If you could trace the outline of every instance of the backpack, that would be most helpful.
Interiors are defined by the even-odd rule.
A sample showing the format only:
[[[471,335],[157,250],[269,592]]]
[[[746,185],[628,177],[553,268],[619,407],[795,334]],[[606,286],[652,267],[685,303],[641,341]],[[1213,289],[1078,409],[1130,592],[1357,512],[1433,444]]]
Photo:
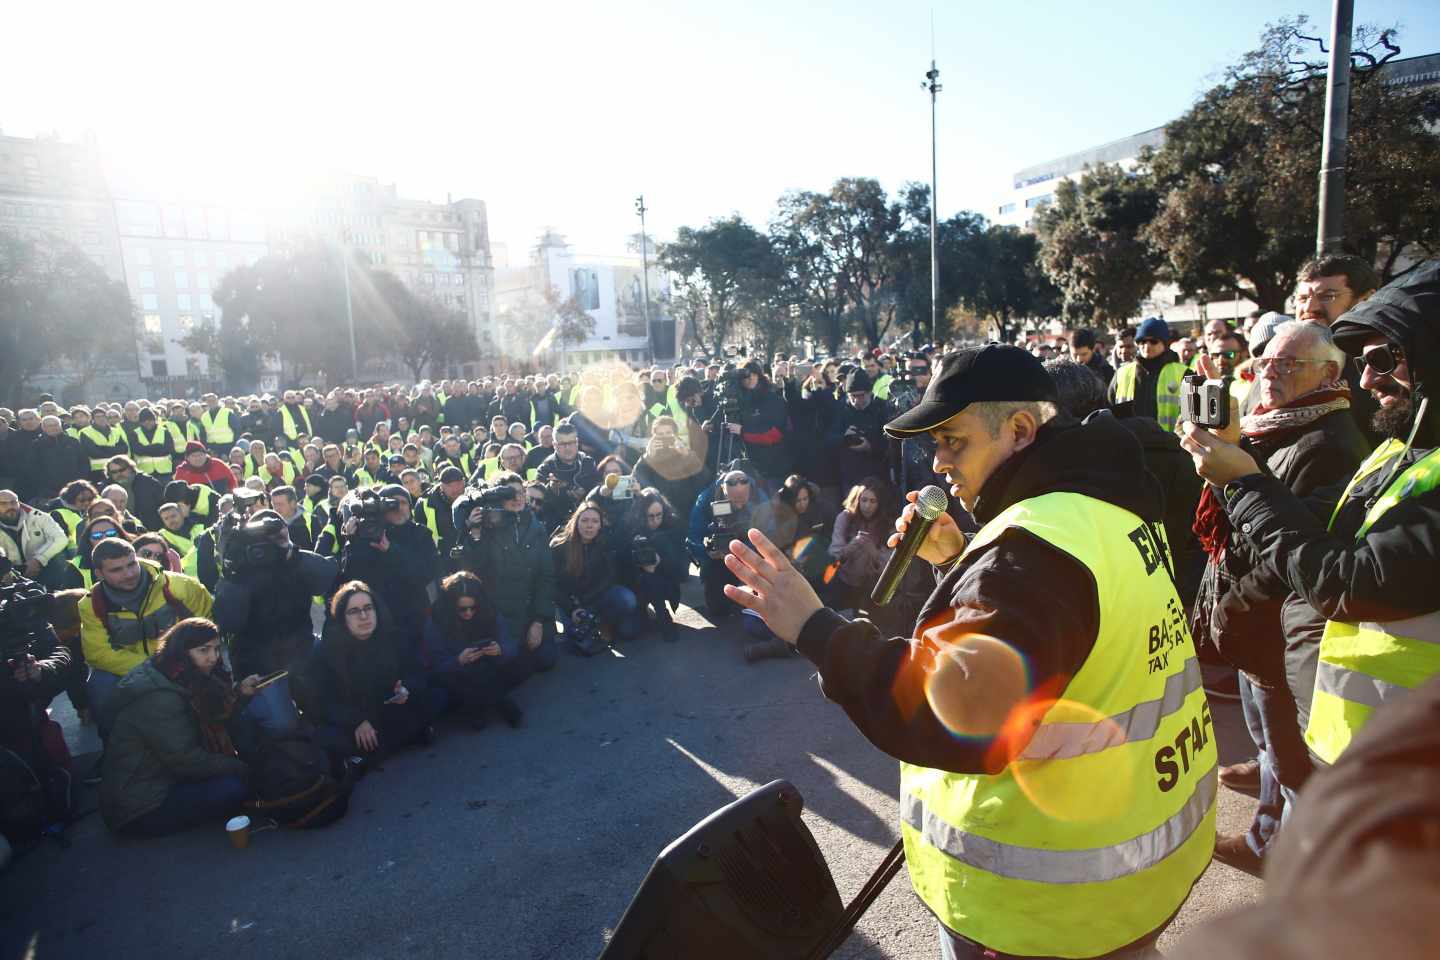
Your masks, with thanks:
[[[325,826],[342,818],[347,812],[349,799],[354,785],[353,776],[348,770],[341,781],[332,777],[329,757],[321,747],[305,737],[293,736],[269,743],[252,765],[252,785],[257,796],[248,806],[256,813],[273,819],[283,826],[299,829]]]

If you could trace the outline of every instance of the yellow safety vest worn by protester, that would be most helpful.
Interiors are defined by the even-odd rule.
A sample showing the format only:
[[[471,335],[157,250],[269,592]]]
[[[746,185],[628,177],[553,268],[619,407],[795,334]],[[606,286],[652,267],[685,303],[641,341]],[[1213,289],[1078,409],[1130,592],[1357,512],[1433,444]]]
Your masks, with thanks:
[[[1327,621],[1320,644],[1312,703],[1305,738],[1309,747],[1323,762],[1334,763],[1377,708],[1400,698],[1440,672],[1440,610],[1406,619],[1382,622]],[[1355,538],[1360,541],[1377,521],[1406,498],[1421,495],[1440,486],[1440,450],[1435,450],[1398,473],[1369,508]],[[1392,438],[1375,450],[1357,470],[1330,519],[1331,528],[1356,485],[1372,474],[1389,467],[1406,450],[1404,442]]]
[[[279,408],[283,435],[293,443],[301,433],[298,423],[288,407],[282,404]],[[303,433],[307,436],[312,435],[311,423],[308,411],[302,406],[298,406],[304,428]]]
[[[85,657],[91,668],[122,677],[156,651],[156,639],[179,620],[189,617],[211,617],[212,596],[199,581],[188,576],[166,572],[151,561],[139,560],[149,577],[149,586],[140,606],[138,619],[134,611],[112,607],[103,593],[103,582],[97,577],[89,595],[79,601],[81,637]]]
[[[174,463],[172,455],[143,455],[138,453],[133,457],[138,471],[151,475],[165,475],[173,473]],[[174,441],[169,437],[168,432],[162,424],[158,423],[148,438],[143,427],[136,427],[136,434],[139,445],[150,446]]]
[[[212,446],[233,444],[235,437],[232,422],[232,412],[227,408],[222,406],[213,412],[207,408],[201,415],[200,420],[204,433],[204,439],[207,444]]]
[[[119,425],[111,425],[104,433],[92,424],[81,430],[81,438],[88,438],[100,450],[108,451],[102,456],[93,456],[89,458],[89,465],[92,472],[104,476],[109,459],[113,456],[129,453],[129,443],[124,431]]]
[[[1156,381],[1156,419],[1164,430],[1173,433],[1180,418],[1180,395],[1181,383],[1186,372],[1185,365],[1173,361],[1162,367]],[[1115,400],[1116,404],[1134,401],[1138,382],[1139,361],[1130,361],[1120,367],[1116,374],[1115,389]]]
[[[182,558],[186,557],[194,548],[193,540],[186,535],[161,527],[157,532],[177,553]]]
[[[1214,844],[1217,758],[1213,726],[1183,608],[1168,570],[1162,529],[1117,506],[1075,493],[1056,492],[1018,502],[986,524],[966,548],[966,555],[992,542],[1008,528],[1024,530],[1081,563],[1094,577],[1099,615],[1096,645],[1055,702],[1033,706],[1039,721],[1028,741],[997,775],[955,773],[902,763],[900,807],[906,858],[916,893],[943,924],[961,936],[996,951],[1024,956],[1093,957],[1114,951],[1153,933],[1177,911],[1211,859]]]

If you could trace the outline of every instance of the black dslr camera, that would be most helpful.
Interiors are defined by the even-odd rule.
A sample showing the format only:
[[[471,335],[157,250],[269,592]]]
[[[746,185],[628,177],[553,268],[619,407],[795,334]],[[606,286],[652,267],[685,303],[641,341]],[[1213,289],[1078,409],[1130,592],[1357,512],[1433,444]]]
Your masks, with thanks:
[[[1192,372],[1186,374],[1182,380],[1180,396],[1181,420],[1213,430],[1225,430],[1230,424],[1230,386],[1233,378],[1207,379],[1201,374]]]
[[[727,499],[711,502],[712,519],[708,527],[704,541],[704,546],[707,552],[715,552],[725,550],[735,535],[734,531],[736,519],[732,505]]]
[[[7,668],[14,671],[20,662],[49,631],[55,604],[54,597],[43,587],[32,581],[21,579],[0,589],[0,656],[4,657]]]
[[[641,567],[655,565],[659,563],[658,553],[651,538],[643,534],[633,536],[630,547],[630,553],[632,564]]]

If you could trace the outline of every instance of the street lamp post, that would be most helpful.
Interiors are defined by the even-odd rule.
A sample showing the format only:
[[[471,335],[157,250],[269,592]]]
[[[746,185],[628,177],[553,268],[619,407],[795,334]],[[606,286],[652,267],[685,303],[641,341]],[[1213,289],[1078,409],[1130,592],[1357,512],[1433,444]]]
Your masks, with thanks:
[[[1326,108],[1320,173],[1317,239],[1317,254],[1341,253],[1344,237],[1344,200],[1346,176],[1351,41],[1353,29],[1354,0],[1334,0],[1331,43],[1326,95]]]
[[[351,289],[348,265],[349,255],[348,247],[342,242],[340,247],[342,272],[344,282],[345,306],[349,338],[350,353],[352,369],[351,383],[359,383],[358,373],[357,350],[352,306]]]
[[[936,225],[937,220],[938,193],[936,102],[938,93],[943,88],[938,81],[940,74],[932,55],[931,69],[924,74],[927,82],[922,84],[922,89],[928,90],[931,99],[932,173],[930,208],[931,335],[930,340],[931,344],[938,344],[938,258]]]
[[[655,362],[655,340],[650,320],[650,298],[648,286],[648,242],[646,234],[645,216],[647,209],[644,203],[643,193],[636,198],[635,205],[641,224],[642,281],[644,302],[644,309],[643,314],[647,339],[650,343],[651,357],[651,362]]]

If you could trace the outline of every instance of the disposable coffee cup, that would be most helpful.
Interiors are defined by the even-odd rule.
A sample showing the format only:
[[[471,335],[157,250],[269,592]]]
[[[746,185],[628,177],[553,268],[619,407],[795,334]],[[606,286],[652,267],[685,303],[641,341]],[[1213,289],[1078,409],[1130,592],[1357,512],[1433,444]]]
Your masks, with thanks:
[[[226,825],[226,831],[232,845],[235,849],[244,849],[248,847],[250,838],[250,830],[251,822],[249,817],[241,815],[231,818]]]

